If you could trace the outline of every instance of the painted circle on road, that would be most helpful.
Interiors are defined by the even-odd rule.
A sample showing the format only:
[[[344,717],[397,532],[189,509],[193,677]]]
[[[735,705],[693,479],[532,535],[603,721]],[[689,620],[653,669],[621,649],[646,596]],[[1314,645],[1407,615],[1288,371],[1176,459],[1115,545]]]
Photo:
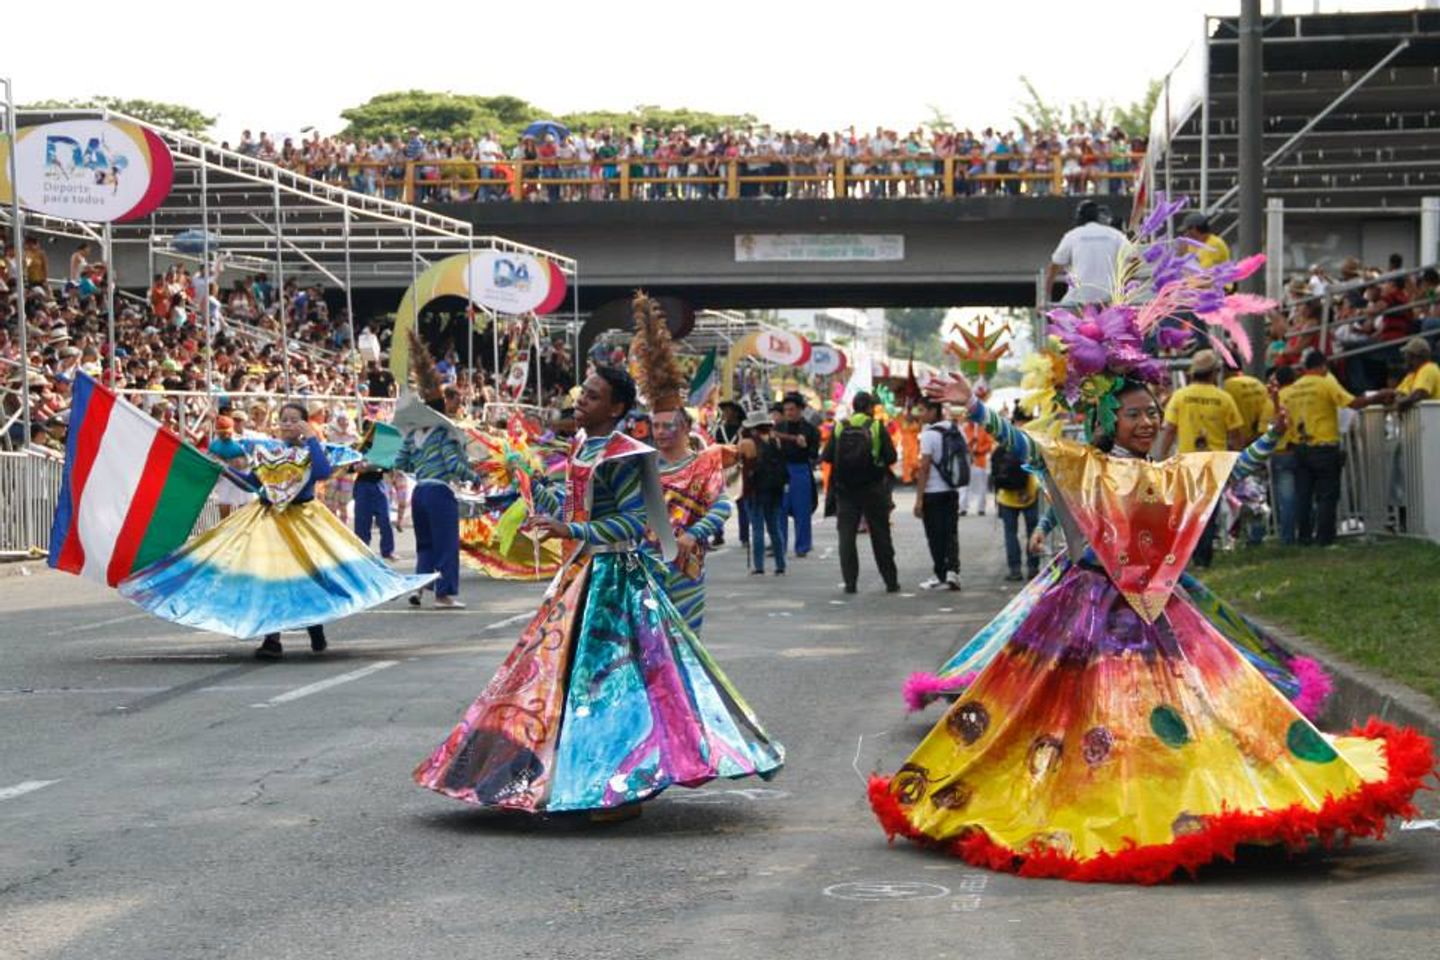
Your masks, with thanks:
[[[950,892],[948,888],[933,883],[900,881],[860,881],[836,884],[823,888],[824,895],[845,900],[871,902],[888,902],[908,900],[934,899],[947,896]]]

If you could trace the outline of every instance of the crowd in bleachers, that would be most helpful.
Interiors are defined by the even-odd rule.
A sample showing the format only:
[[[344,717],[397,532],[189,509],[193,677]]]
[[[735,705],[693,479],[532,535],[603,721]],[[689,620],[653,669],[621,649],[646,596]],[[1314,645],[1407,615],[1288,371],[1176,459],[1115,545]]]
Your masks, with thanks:
[[[1423,334],[1433,342],[1440,337],[1440,274],[1434,266],[1408,271],[1399,255],[1393,255],[1384,267],[1364,265],[1358,257],[1347,257],[1333,276],[1321,265],[1313,265],[1305,275],[1294,277],[1287,286],[1283,306],[1269,315],[1267,367],[1299,364],[1306,351],[1315,347],[1331,358],[1334,371],[1351,392],[1358,394],[1392,387],[1405,373],[1401,350],[1408,339]]]
[[[842,165],[848,180],[843,194],[852,197],[924,197],[944,194],[946,160],[950,158],[954,194],[1052,194],[1128,194],[1145,141],[1097,123],[1047,130],[986,128],[981,131],[918,128],[903,135],[894,130],[785,133],[765,125],[710,131],[632,126],[569,130],[556,124],[507,141],[494,131],[476,131],[473,135],[428,137],[415,127],[389,136],[361,137],[313,134],[299,140],[246,131],[232,149],[321,180],[397,199],[405,195],[406,170],[413,166],[414,200],[476,202],[514,199],[516,171],[522,179],[519,196],[540,201],[617,199],[622,171],[641,182],[629,193],[632,199],[715,199],[728,197],[727,167],[738,164],[737,196],[744,198],[835,197],[835,168]]]

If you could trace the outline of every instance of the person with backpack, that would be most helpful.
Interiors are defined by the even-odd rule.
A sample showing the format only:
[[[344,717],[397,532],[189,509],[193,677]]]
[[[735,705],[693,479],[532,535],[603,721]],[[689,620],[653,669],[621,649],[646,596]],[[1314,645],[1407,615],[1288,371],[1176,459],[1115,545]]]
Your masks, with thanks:
[[[784,576],[786,572],[785,524],[783,515],[788,472],[782,448],[775,436],[775,425],[768,413],[760,409],[750,414],[744,422],[745,435],[739,446],[743,469],[743,498],[750,527],[749,540],[753,558],[752,575],[765,574],[766,535],[768,531],[775,558],[775,576]]]
[[[1040,490],[1039,478],[1027,469],[1019,455],[1009,449],[1001,447],[995,450],[991,463],[996,489],[996,506],[1003,528],[1008,572],[1005,580],[1014,582],[1034,578],[1039,572],[1041,556],[1038,551],[1024,550],[1028,575],[1022,576],[1021,569],[1022,549],[1018,534],[1020,518],[1024,518],[1027,546],[1034,538],[1034,532],[1038,530]],[[1017,404],[1011,420],[1020,428],[1032,418]]]
[[[875,562],[889,594],[900,591],[890,524],[890,513],[893,508],[890,489],[891,467],[897,460],[896,451],[888,433],[871,415],[875,401],[869,393],[862,391],[855,395],[852,405],[855,412],[849,418],[839,422],[822,455],[822,461],[833,465],[831,480],[836,490],[839,551],[845,594],[856,594],[859,570],[857,536],[862,516],[868,525]]]
[[[919,435],[919,456],[915,475],[916,493],[914,515],[922,520],[933,565],[933,575],[919,584],[920,589],[931,590],[947,587],[953,591],[961,590],[958,533],[959,491],[967,486],[971,478],[967,445],[961,430],[947,418],[942,403],[928,400],[921,409],[921,415],[926,425]]]

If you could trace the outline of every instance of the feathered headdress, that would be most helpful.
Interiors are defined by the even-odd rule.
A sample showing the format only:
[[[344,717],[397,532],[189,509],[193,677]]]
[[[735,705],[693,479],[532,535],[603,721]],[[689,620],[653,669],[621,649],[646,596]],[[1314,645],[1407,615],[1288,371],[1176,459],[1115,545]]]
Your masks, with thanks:
[[[652,412],[672,411],[683,407],[689,383],[674,354],[674,347],[664,314],[658,303],[641,291],[637,291],[632,304],[635,332],[631,346],[631,356],[637,372],[637,380]]]
[[[1248,361],[1252,346],[1238,317],[1273,308],[1273,301],[1247,294],[1226,294],[1225,287],[1253,274],[1265,262],[1263,254],[1202,268],[1194,252],[1200,245],[1185,239],[1173,241],[1160,235],[1167,221],[1185,206],[1186,200],[1171,201],[1159,194],[1157,204],[1141,224],[1135,240],[1124,244],[1117,259],[1114,302],[1108,305],[1086,305],[1079,313],[1064,307],[1046,313],[1051,325],[1045,348],[1027,361],[1022,386],[1029,391],[1024,401],[1043,423],[1063,411],[1082,416],[1087,436],[1114,433],[1119,394],[1135,383],[1158,384],[1166,378],[1166,367],[1148,352],[1146,340],[1153,333],[1162,346],[1175,346],[1192,335],[1205,340],[1232,365],[1235,352]],[[1234,346],[1233,352],[1219,333],[1227,333]],[[1175,326],[1161,328],[1162,320]]]
[[[412,328],[409,332],[411,369],[415,378],[417,391],[425,402],[432,403],[443,399],[443,384],[434,359],[423,341]]]

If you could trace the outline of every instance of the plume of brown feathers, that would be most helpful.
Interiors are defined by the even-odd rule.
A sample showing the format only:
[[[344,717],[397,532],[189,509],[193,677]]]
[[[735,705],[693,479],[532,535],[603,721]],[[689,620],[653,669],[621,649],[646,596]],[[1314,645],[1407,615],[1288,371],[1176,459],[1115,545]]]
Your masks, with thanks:
[[[423,400],[429,402],[443,398],[443,382],[436,367],[436,362],[425,343],[412,328],[409,332],[411,369],[415,377],[417,390]]]
[[[674,347],[664,314],[658,303],[641,291],[637,291],[632,304],[635,332],[631,346],[631,353],[638,375],[639,384],[654,413],[683,408],[690,384],[674,355]]]

